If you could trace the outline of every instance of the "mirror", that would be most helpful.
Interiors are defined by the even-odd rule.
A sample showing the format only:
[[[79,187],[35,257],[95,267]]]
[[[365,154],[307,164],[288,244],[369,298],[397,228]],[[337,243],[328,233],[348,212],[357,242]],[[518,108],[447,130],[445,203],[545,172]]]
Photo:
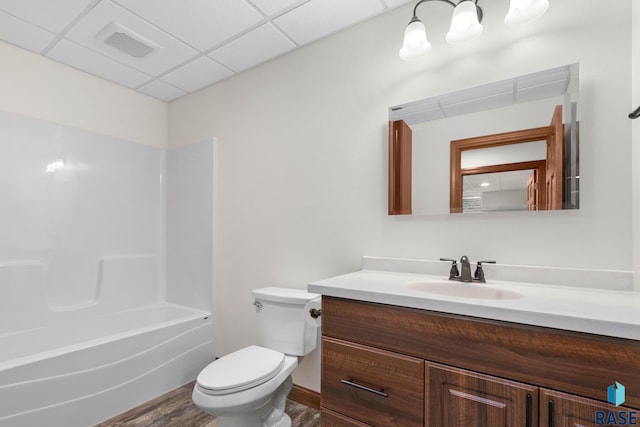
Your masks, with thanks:
[[[389,108],[389,214],[436,214],[497,211],[579,209],[579,108],[579,65],[572,64]]]

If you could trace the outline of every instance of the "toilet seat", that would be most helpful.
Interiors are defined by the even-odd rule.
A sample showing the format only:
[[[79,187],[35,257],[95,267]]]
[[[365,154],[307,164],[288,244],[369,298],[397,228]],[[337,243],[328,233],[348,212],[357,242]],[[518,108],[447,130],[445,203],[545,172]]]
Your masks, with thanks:
[[[276,376],[284,365],[285,357],[283,353],[263,347],[252,345],[227,355],[211,363],[201,371],[197,378],[197,383],[203,392],[212,395],[225,395],[255,387],[266,382]]]

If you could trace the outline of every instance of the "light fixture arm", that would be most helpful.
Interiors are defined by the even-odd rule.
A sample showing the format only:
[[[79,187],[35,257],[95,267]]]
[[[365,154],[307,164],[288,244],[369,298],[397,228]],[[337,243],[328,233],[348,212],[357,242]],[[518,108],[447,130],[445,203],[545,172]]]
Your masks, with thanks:
[[[457,4],[450,0],[419,0],[416,4],[413,10],[413,18],[411,19],[417,19],[417,7],[423,3],[430,1],[438,1],[446,3],[453,7],[454,8],[454,10],[457,5]],[[474,0],[478,14],[478,22],[482,22],[483,15],[483,11],[482,10],[477,4],[478,0]],[[466,0],[460,0],[460,2],[464,1]]]

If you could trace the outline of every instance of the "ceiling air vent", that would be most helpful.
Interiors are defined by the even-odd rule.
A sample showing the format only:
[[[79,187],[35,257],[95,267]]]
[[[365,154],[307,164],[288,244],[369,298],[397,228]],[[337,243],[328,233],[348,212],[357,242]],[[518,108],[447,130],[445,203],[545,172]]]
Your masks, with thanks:
[[[109,46],[131,57],[138,58],[144,58],[161,48],[161,47],[142,36],[127,28],[113,21],[95,37]]]

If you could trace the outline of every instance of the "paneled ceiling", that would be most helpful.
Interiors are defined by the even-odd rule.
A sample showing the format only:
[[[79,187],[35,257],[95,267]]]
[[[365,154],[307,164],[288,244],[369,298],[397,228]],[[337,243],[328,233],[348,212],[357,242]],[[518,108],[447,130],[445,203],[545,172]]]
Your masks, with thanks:
[[[577,88],[578,72],[578,64],[571,64],[496,82],[420,100],[389,108],[389,121],[403,120],[410,125],[481,111],[537,100],[559,96],[570,90]]]
[[[212,84],[403,4],[412,0],[0,0],[0,39],[81,70],[163,100],[169,101]]]

